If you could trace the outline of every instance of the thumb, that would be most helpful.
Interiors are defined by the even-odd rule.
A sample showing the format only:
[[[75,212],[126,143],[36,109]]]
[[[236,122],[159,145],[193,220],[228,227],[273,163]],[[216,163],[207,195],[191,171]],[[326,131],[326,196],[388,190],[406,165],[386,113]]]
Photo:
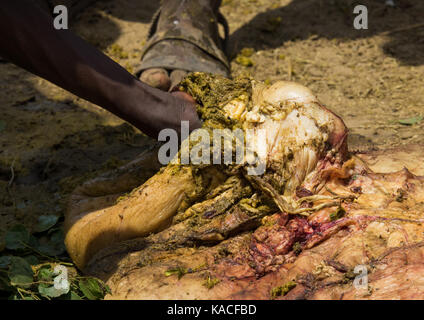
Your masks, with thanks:
[[[174,92],[171,94],[182,102],[181,107],[181,121],[189,121],[189,126],[190,132],[194,130],[202,127],[202,123],[198,116],[196,109],[196,103],[194,99],[188,94],[183,92]]]

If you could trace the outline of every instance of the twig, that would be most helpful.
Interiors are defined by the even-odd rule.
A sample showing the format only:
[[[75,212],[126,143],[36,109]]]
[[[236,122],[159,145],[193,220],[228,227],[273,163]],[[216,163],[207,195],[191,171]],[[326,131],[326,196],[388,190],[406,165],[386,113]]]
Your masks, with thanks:
[[[28,294],[35,300],[40,300],[40,299],[37,295],[32,292],[31,292],[19,287],[17,287],[17,290],[22,299],[25,299],[25,296],[21,293],[25,293]]]
[[[53,158],[49,158],[49,161],[48,159],[47,163],[44,168],[42,173],[42,177],[43,179],[47,179],[48,171],[51,164],[53,160]]]
[[[381,33],[380,35],[384,35],[382,36],[388,35],[399,32],[407,31],[418,28],[423,27],[424,27],[424,23],[419,23],[417,24],[411,25],[404,27],[387,31]]]
[[[287,69],[288,77],[288,81],[291,81],[292,79],[293,69],[292,62],[292,61],[289,57],[288,62],[288,71]]]
[[[15,177],[14,168],[15,159],[14,159],[10,167],[11,173],[11,177],[9,181],[8,185],[9,189],[12,185]]]
[[[37,250],[29,245],[22,241],[20,241],[20,243],[37,254],[41,256],[50,260],[52,260],[56,262],[60,262],[60,260],[58,258],[46,255]]]

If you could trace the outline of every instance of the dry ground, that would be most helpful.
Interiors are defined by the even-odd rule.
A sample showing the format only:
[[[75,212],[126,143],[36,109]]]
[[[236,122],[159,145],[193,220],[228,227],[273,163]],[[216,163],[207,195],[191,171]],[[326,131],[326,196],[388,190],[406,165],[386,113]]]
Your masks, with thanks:
[[[373,148],[382,149],[390,146],[422,142],[424,137],[424,121],[418,121],[424,112],[424,0],[397,0],[398,8],[387,8],[382,0],[362,0],[369,10],[369,30],[357,30],[353,28],[353,7],[357,1],[343,0],[224,0],[222,11],[229,21],[231,33],[229,54],[232,60],[233,75],[249,74],[257,80],[272,81],[278,79],[297,81],[311,88],[325,104],[343,118],[350,130],[350,146],[351,150]],[[115,167],[131,159],[148,147],[148,139],[139,132],[107,112],[68,93],[59,88],[8,63],[1,63],[0,71],[0,237],[7,227],[19,222],[31,228],[37,216],[47,214],[63,214],[67,196],[73,187],[92,176]],[[151,17],[157,8],[160,1],[122,0],[101,1],[85,10],[71,25],[74,31],[109,55],[132,72],[139,59]],[[237,64],[235,58],[243,48],[253,48],[253,53],[249,58],[254,66],[248,67]],[[399,120],[411,118],[414,125],[402,125]]]

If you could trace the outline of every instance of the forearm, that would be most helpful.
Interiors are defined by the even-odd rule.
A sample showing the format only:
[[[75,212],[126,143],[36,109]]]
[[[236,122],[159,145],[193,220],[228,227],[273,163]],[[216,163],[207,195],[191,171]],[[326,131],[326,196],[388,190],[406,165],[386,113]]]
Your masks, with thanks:
[[[172,106],[175,100],[171,95],[144,85],[118,64],[90,45],[67,30],[56,30],[53,26],[53,19],[29,0],[17,0],[13,1],[7,1],[0,6],[0,35],[2,43],[0,50],[1,55],[18,65],[39,76],[44,78],[69,91],[106,109],[128,121],[141,129],[146,133],[155,136],[157,132],[152,126],[152,122],[161,117],[164,110],[157,110],[156,105]]]

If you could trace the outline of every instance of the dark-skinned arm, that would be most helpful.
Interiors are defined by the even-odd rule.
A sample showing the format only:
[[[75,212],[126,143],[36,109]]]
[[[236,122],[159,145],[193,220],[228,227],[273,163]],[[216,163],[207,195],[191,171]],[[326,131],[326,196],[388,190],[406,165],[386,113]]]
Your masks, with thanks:
[[[69,91],[78,96],[104,108],[132,124],[150,136],[156,138],[159,131],[164,128],[171,128],[179,131],[182,120],[190,121],[190,129],[193,130],[201,125],[196,113],[193,101],[190,96],[183,93],[170,94],[148,86],[142,83],[118,64],[68,30],[56,30],[53,25],[53,18],[30,0],[3,1],[0,7],[0,55],[19,66]]]

